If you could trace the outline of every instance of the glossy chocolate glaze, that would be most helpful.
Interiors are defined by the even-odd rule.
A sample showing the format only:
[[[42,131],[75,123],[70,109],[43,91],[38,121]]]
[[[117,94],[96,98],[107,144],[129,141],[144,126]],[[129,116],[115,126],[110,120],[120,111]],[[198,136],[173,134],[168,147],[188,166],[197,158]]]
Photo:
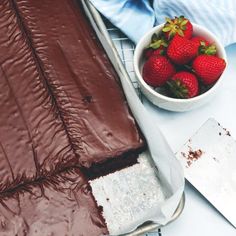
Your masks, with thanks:
[[[103,209],[98,208],[92,195],[90,187],[78,169],[71,169],[73,170],[63,172],[48,179],[39,180],[33,184],[25,185],[24,188],[20,188],[10,196],[5,195],[0,197],[0,236],[6,236],[76,236],[99,236],[104,234],[108,234],[105,222],[101,215],[101,210]]]
[[[59,116],[53,100],[48,91],[48,89],[35,61],[34,57],[24,34],[18,22],[17,15],[12,6],[11,0],[2,0],[0,3],[0,92],[0,192],[27,181],[31,181],[43,175],[47,175],[68,165],[72,165],[76,162],[76,158],[73,152],[62,121]]]
[[[79,6],[72,0],[58,0],[56,5],[51,0],[38,1],[2,0],[0,4],[0,92],[0,180],[0,192],[16,186],[25,182],[33,181],[42,176],[52,174],[66,167],[77,165],[89,167],[94,163],[103,162],[110,158],[121,156],[131,151],[138,152],[143,148],[143,141],[138,131],[133,118],[130,113],[115,73],[89,24]]]
[[[0,236],[7,236],[55,236],[97,236],[108,233],[106,225],[101,213],[102,209],[98,207],[93,197],[86,178],[76,166],[87,168],[93,166],[89,171],[94,171],[94,175],[90,173],[88,177],[94,178],[98,175],[113,171],[136,162],[136,156],[144,147],[144,142],[129,110],[117,77],[109,61],[97,39],[80,6],[74,0],[59,0],[55,1],[47,0],[1,0],[0,5],[0,152]],[[122,164],[110,162],[104,167],[102,163],[114,157],[121,157]]]
[[[119,156],[131,150],[134,151],[143,147],[143,141],[138,131],[133,118],[130,113],[127,105],[117,77],[103,49],[98,43],[97,38],[79,5],[73,0],[57,0],[56,2],[49,0],[31,1],[19,0],[15,0],[17,10],[19,10],[20,19],[23,25],[25,30],[31,39],[32,46],[38,62],[40,66],[44,71],[44,75],[52,89],[52,94],[58,102],[58,108],[62,118],[66,125],[75,152],[79,157],[79,162],[81,166],[89,167],[91,164],[103,161],[107,159]]]

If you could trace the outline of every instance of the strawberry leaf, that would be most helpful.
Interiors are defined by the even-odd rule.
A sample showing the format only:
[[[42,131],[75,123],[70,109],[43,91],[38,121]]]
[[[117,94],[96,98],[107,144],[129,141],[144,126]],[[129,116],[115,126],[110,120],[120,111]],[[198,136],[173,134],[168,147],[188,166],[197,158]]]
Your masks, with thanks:
[[[182,98],[180,99],[188,98],[188,90],[184,84],[183,85],[179,79],[175,79],[177,80],[172,80],[167,82],[168,88],[171,94],[176,98]]]
[[[171,25],[172,21],[170,18],[166,17],[166,22],[170,23]]]
[[[163,40],[161,45],[165,47],[168,47],[168,43],[164,41]]]
[[[188,20],[187,19],[183,20],[180,24],[180,26],[185,26],[188,22]]]
[[[160,48],[161,44],[162,44],[162,40],[159,40],[155,42],[150,44],[149,47],[153,49],[157,49]]]
[[[206,43],[205,42],[201,40],[200,43],[200,45],[205,47],[206,45]]]
[[[167,32],[171,31],[171,27],[167,26],[168,27],[164,27],[162,30],[163,32]]]
[[[184,34],[182,30],[179,30],[177,31],[180,36],[184,37]]]
[[[214,46],[213,44],[208,46],[201,44],[201,46],[199,48],[199,54],[214,55],[216,55],[217,52],[215,44]]]

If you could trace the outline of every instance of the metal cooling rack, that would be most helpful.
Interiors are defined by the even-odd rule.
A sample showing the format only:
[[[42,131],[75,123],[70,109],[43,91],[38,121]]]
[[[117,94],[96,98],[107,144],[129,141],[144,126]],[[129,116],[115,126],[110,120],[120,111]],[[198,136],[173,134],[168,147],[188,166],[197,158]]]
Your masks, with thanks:
[[[117,28],[113,25],[107,20],[103,19],[105,24],[107,28],[107,30],[115,46],[124,65],[127,71],[131,81],[138,95],[142,102],[142,94],[140,90],[139,85],[135,76],[135,74],[133,64],[133,57],[135,46],[133,42]]]

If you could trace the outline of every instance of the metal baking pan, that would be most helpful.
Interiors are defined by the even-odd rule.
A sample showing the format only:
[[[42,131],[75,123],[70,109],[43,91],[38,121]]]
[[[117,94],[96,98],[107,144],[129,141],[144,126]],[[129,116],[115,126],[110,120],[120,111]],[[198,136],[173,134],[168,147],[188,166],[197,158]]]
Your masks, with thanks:
[[[108,32],[105,24],[100,14],[96,9],[90,2],[89,0],[81,0],[82,3],[84,8],[85,12],[89,19],[91,24],[96,32],[97,35],[105,50],[115,69],[118,75],[126,78],[130,80],[129,76],[124,66],[113,42]],[[146,233],[154,231],[163,226],[155,223],[145,223],[134,231],[124,235],[129,236],[135,236],[142,235]],[[177,219],[182,212],[185,204],[185,198],[184,193],[177,208],[171,219],[168,223],[168,224]]]

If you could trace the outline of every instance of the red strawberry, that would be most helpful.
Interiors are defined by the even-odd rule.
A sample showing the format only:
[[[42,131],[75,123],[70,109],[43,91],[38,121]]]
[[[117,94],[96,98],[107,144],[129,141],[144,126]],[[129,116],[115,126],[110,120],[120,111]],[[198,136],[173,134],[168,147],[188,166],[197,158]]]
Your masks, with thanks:
[[[145,82],[150,85],[154,87],[162,86],[170,77],[174,75],[175,71],[175,69],[174,67],[168,59],[164,56],[152,56],[154,57],[150,57],[144,65],[143,70],[143,77]]]
[[[169,45],[167,49],[167,54],[170,59],[176,64],[178,65],[182,65],[186,64],[196,57],[198,52],[198,48],[195,43],[192,42],[192,41],[182,37],[178,35],[176,35],[172,40]]]
[[[207,55],[198,55],[193,62],[192,67],[196,74],[202,81],[205,85],[209,85],[212,84],[218,80],[220,76],[223,72],[226,66],[226,63],[224,59],[216,57],[217,56]]]
[[[152,54],[154,50],[149,48],[147,48],[146,50],[145,48],[144,55],[146,59],[147,59],[152,56]]]
[[[157,36],[157,34],[153,34],[152,37],[151,42],[146,49],[144,53],[146,58],[148,58],[152,56],[153,55],[159,56],[157,55],[163,55],[165,53],[166,49],[166,48],[168,45],[168,44],[164,38],[162,36],[162,38]]]
[[[152,56],[157,56],[164,55],[165,49],[163,46],[160,46],[160,48],[153,50],[155,49],[148,48],[146,49],[144,55],[145,53],[145,58],[147,59]]]
[[[195,75],[189,72],[183,71],[176,73],[171,79],[171,80],[167,82],[169,88],[171,93],[177,98],[191,98],[196,96],[197,95],[198,95],[199,88],[198,81]]]
[[[162,30],[168,40],[170,39],[177,34],[188,39],[189,39],[192,37],[193,27],[190,21],[183,16],[179,16],[181,17],[175,17],[174,19],[166,18],[166,22]]]
[[[194,36],[196,37],[192,37],[191,40],[192,42],[196,43],[198,47],[202,45],[203,42],[205,44],[205,46],[209,46],[210,43],[204,38],[200,36]]]
[[[207,40],[200,36],[196,36],[191,39],[192,42],[196,43],[196,44],[198,47],[199,54],[216,55],[217,52],[216,47],[214,44],[210,44]]]

